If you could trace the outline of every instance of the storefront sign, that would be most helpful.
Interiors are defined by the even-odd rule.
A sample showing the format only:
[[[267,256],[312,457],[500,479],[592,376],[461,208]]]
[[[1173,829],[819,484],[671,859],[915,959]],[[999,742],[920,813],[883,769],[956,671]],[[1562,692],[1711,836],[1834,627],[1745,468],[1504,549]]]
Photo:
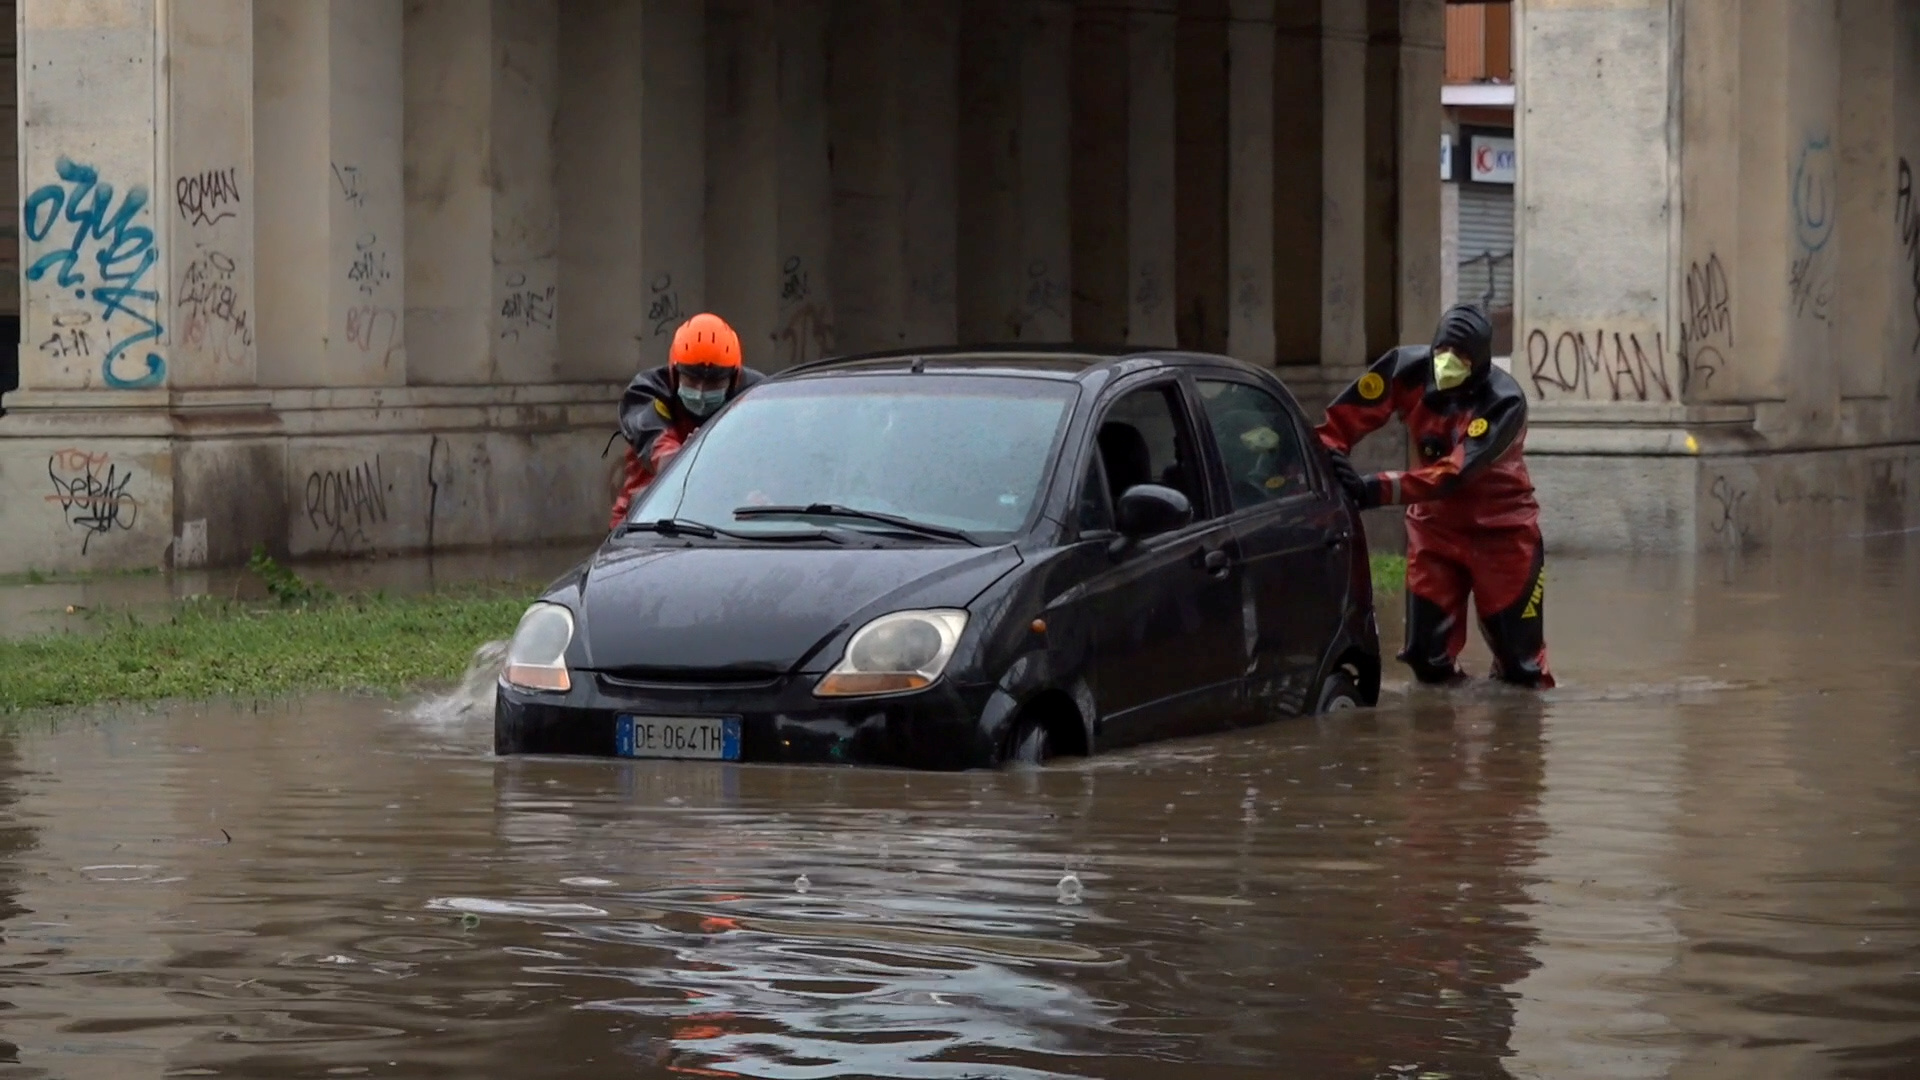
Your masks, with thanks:
[[[1514,184],[1516,179],[1516,146],[1514,138],[1474,135],[1469,141],[1469,179],[1478,183],[1501,184]]]

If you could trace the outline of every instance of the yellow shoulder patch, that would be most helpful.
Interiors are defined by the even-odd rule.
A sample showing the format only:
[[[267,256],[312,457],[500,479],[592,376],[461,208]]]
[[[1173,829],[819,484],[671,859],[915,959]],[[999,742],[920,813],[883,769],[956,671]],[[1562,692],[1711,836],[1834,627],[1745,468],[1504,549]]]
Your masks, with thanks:
[[[671,419],[671,412],[667,402],[663,399],[656,398],[654,402],[654,409],[663,418]]]
[[[1277,490],[1285,486],[1287,479],[1283,476],[1276,476],[1270,478],[1264,482],[1264,486],[1270,490]]]
[[[1361,397],[1366,400],[1371,401],[1379,399],[1385,393],[1385,381],[1378,373],[1368,372],[1357,381],[1357,389]]]
[[[1485,434],[1489,426],[1486,418],[1476,418],[1469,425],[1467,431],[1469,437],[1477,438]]]

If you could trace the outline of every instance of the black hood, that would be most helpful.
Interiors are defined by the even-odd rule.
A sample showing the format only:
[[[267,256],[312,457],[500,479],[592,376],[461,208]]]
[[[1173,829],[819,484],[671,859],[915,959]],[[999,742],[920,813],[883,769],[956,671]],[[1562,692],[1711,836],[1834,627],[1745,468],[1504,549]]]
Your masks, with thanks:
[[[1481,374],[1491,365],[1492,357],[1493,327],[1487,315],[1478,306],[1462,304],[1451,308],[1441,317],[1431,346],[1436,353],[1444,349],[1450,349],[1469,361],[1476,375]]]
[[[891,610],[964,606],[1021,561],[1012,545],[988,549],[958,546],[902,547],[658,546],[613,543],[598,552],[584,577],[579,602],[584,668],[666,678],[692,672],[773,677],[811,664],[824,667],[838,658],[815,656],[837,633]]]

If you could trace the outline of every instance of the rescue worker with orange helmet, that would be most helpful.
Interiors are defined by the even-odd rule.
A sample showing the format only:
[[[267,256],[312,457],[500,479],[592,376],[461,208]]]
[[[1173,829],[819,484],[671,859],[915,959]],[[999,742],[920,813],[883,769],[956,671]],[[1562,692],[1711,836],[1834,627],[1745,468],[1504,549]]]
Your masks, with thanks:
[[[651,482],[700,426],[732,399],[763,380],[762,374],[744,366],[739,336],[720,316],[703,312],[687,320],[675,331],[667,365],[637,374],[624,393],[619,412],[620,431],[628,443],[622,487],[612,509],[610,528],[618,527],[639,491]]]

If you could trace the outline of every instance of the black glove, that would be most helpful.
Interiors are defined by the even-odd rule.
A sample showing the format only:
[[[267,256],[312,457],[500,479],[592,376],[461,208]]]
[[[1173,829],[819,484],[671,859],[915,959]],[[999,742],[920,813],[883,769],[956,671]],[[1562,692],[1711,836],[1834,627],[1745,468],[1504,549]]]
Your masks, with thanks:
[[[1359,475],[1345,454],[1330,452],[1332,471],[1337,482],[1349,498],[1362,510],[1371,509],[1378,505],[1378,485],[1370,483]]]

